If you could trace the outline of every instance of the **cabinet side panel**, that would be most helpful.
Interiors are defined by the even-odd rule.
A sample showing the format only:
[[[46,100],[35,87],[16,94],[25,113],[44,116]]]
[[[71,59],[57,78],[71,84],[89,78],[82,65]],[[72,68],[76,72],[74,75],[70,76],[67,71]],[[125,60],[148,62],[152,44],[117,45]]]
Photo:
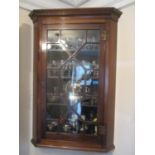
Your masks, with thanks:
[[[36,133],[36,118],[37,120],[36,113],[37,115],[36,107],[37,103],[36,105],[37,97],[37,75],[36,77],[37,71],[36,73],[37,67],[37,52],[36,54],[37,50],[37,37],[38,39],[37,35],[38,37],[37,28],[37,24],[34,24],[33,28],[34,30],[34,38],[33,43],[34,41],[33,47],[34,45],[33,54],[33,134],[32,141],[35,142],[36,142],[37,138]]]
[[[105,82],[107,85],[107,93],[105,97],[106,99],[105,98],[106,103],[105,104],[105,115],[106,133],[106,146],[108,147],[113,146],[114,127],[115,107],[115,90],[116,72],[116,57],[117,35],[117,23],[113,21],[109,21],[108,24],[108,29],[107,40],[108,44],[106,58],[106,75]]]
[[[39,25],[38,23],[34,23],[34,45],[33,60],[34,61],[33,66],[33,137],[32,141],[33,143],[37,143],[39,137],[38,134],[39,136],[38,129],[38,123],[39,121],[37,116],[38,114],[38,96],[37,98],[38,94],[38,59],[39,43]]]

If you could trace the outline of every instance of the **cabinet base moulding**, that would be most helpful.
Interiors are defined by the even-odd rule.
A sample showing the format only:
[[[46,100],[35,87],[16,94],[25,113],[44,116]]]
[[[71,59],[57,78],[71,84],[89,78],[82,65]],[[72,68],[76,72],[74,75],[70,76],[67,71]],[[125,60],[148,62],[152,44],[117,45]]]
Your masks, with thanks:
[[[84,151],[99,152],[108,152],[113,150],[114,148],[115,150],[115,146],[113,145],[106,147],[106,146],[104,147],[100,145],[97,145],[93,143],[92,144],[77,142],[70,141],[66,141],[50,140],[44,139],[40,141],[42,142],[37,143],[33,138],[31,141],[34,146],[37,147],[43,147],[56,149],[60,149],[75,150]]]

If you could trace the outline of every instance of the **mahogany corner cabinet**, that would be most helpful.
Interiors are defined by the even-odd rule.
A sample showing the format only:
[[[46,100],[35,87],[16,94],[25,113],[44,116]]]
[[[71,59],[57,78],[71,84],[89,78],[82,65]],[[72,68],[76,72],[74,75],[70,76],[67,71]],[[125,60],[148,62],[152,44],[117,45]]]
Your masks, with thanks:
[[[116,64],[117,30],[117,22],[122,12],[114,8],[89,8],[87,9],[62,9],[40,10],[33,10],[29,15],[34,24],[34,74],[33,87],[34,91],[33,95],[34,99],[33,104],[33,134],[32,143],[38,147],[46,147],[68,149],[73,149],[87,151],[95,151],[106,152],[114,149],[113,139],[114,135],[115,88]]]

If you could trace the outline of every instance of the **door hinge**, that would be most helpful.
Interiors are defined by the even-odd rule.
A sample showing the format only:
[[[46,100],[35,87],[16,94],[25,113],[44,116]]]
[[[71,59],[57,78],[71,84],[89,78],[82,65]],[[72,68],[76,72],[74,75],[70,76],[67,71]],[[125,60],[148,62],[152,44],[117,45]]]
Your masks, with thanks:
[[[103,41],[107,40],[107,31],[102,31],[102,35],[101,36]]]

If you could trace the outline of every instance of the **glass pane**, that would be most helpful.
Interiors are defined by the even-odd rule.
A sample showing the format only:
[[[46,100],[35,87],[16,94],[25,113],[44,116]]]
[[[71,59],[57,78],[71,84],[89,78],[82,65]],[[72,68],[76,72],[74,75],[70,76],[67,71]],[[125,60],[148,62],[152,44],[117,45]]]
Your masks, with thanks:
[[[58,30],[49,30],[47,34],[48,40],[48,42],[54,43],[58,42],[60,35],[60,31]]]
[[[55,32],[61,32],[57,43],[47,43],[47,86],[46,93],[47,91],[46,99],[47,103],[46,114],[46,132],[60,132],[76,134],[82,134],[97,135],[97,116],[98,94],[98,88],[99,82],[98,78],[99,70],[99,65],[98,60],[100,47],[99,42],[99,30],[62,30],[58,31],[48,31],[50,38],[54,38]],[[88,39],[89,34],[95,36],[96,40],[95,41]]]
[[[98,30],[88,30],[87,33],[87,42],[91,43],[95,43],[100,42],[100,34],[99,36],[100,31]]]
[[[68,50],[74,50],[74,51],[79,49],[86,41],[86,31],[84,30],[62,30],[61,33],[61,40],[64,44],[65,43],[66,46]]]
[[[86,44],[78,53],[76,56],[76,57],[79,61],[83,61],[84,60],[90,62],[92,64],[97,63],[98,64],[99,49],[100,50],[99,44]]]

